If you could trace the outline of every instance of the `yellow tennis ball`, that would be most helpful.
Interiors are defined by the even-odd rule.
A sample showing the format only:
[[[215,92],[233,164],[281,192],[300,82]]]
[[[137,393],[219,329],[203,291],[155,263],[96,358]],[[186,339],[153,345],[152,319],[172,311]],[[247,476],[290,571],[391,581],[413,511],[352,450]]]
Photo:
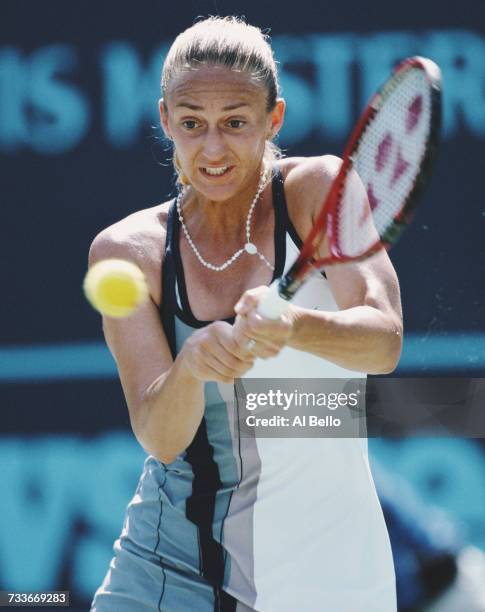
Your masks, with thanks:
[[[102,314],[116,318],[122,318],[130,316],[148,297],[148,289],[144,274],[134,263],[120,259],[107,259],[98,262],[91,267],[85,277],[83,285],[84,292],[88,300],[94,308]]]

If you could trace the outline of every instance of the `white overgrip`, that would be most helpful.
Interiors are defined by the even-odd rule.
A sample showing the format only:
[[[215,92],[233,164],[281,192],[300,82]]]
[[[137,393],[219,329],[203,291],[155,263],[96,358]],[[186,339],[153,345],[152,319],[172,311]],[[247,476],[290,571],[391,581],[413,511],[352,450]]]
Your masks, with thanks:
[[[277,319],[289,308],[289,302],[281,297],[278,290],[279,283],[279,279],[276,279],[271,285],[268,292],[259,304],[258,309],[258,313],[267,318],[272,319]]]

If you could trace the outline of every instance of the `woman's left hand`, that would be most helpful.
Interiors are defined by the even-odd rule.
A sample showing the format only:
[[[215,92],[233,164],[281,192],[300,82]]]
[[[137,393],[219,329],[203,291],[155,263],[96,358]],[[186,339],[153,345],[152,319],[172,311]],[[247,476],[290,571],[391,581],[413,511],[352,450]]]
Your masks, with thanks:
[[[258,313],[258,305],[268,290],[268,286],[261,286],[245,292],[234,307],[237,315],[233,330],[234,338],[241,348],[254,356],[265,359],[276,356],[288,342],[294,331],[294,314],[290,304],[289,310],[275,320],[266,318]]]

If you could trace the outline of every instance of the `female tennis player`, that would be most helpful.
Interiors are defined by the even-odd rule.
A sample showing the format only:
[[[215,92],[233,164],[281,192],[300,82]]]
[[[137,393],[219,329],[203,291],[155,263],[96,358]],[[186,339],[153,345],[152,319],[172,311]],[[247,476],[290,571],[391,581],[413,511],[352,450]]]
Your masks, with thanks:
[[[232,380],[257,371],[262,363],[265,376],[349,378],[393,371],[400,354],[402,322],[397,277],[384,250],[363,262],[335,266],[308,282],[284,315],[273,321],[258,315],[257,306],[272,280],[278,278],[293,259],[340,164],[336,157],[278,158],[272,141],[283,124],[285,104],[280,95],[275,60],[267,39],[260,30],[234,18],[208,18],[178,35],[166,57],[162,76],[161,125],[172,142],[179,189],[176,199],[138,212],[105,229],[93,240],[89,263],[115,256],[135,261],[147,276],[151,299],[127,320],[102,319],[106,341],[117,363],[135,436],[149,455],[135,495],[128,505],[125,522],[106,576],[91,604],[95,612],[207,612],[211,611],[310,612],[390,612],[396,609],[394,569],[387,531],[368,466],[366,440],[356,438],[272,439],[244,438],[238,434]]]

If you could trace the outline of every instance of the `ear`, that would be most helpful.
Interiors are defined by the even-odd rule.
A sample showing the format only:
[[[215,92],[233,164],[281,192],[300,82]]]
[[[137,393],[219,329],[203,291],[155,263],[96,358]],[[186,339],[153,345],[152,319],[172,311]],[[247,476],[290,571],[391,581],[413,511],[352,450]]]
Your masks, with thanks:
[[[159,106],[160,120],[161,126],[167,138],[172,139],[168,122],[168,111],[163,98],[159,99]]]
[[[278,98],[274,107],[270,113],[270,133],[267,138],[273,138],[277,135],[281,128],[284,122],[284,119],[286,104],[285,100],[282,98]]]

